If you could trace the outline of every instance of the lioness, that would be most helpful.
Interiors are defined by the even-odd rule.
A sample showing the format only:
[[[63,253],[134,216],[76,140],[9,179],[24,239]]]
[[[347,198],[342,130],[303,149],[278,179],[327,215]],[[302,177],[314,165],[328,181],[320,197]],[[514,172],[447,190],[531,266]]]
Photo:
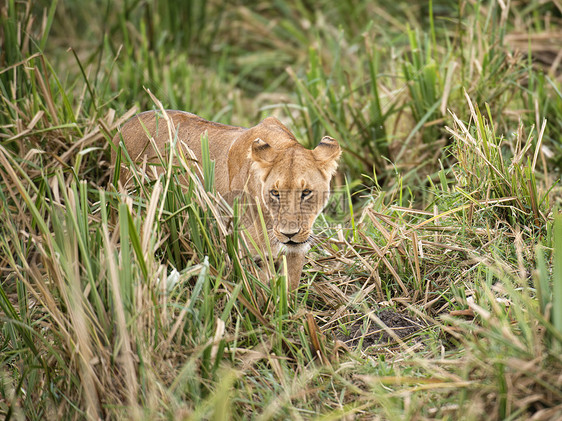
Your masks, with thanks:
[[[151,111],[139,114],[127,122],[113,139],[114,145],[118,145],[122,136],[124,146],[133,161],[160,162],[148,136],[153,137],[155,145],[161,155],[166,156],[170,141],[170,132],[175,137],[177,132],[178,145],[189,148],[197,159],[201,160],[201,134],[208,133],[210,158],[215,161],[215,185],[217,192],[224,196],[243,195],[252,199],[262,207],[272,252],[276,255],[285,254],[287,259],[289,289],[293,290],[298,287],[306,253],[310,247],[312,225],[328,200],[331,179],[336,170],[341,151],[337,141],[330,137],[325,136],[314,150],[308,150],[298,143],[293,135],[278,119],[270,117],[251,128],[235,127],[207,121],[193,114],[180,111],[166,111],[167,116],[174,126],[171,131],[159,112]],[[248,231],[256,243],[265,251],[265,240],[260,222],[254,214]],[[120,180],[125,186],[130,173],[122,167]],[[112,149],[112,164],[116,163],[116,151]]]

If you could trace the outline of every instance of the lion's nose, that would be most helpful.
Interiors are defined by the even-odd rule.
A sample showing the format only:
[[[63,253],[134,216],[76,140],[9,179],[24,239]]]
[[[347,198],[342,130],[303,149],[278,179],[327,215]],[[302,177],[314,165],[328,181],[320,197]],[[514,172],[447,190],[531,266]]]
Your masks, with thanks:
[[[281,234],[288,238],[289,240],[300,232],[300,229],[297,229],[297,230],[289,232],[285,232],[281,231]]]

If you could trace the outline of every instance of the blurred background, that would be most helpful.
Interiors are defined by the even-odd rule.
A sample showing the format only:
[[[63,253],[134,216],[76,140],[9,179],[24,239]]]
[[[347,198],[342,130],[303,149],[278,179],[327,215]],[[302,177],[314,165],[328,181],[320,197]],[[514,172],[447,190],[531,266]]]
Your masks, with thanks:
[[[345,146],[342,169],[354,191],[378,185],[392,193],[407,184],[404,200],[426,205],[432,200],[427,195],[428,180],[438,181],[439,170],[450,165],[450,136],[443,127],[453,124],[449,109],[467,121],[469,113],[465,92],[484,110],[487,106],[498,133],[507,139],[503,147],[509,155],[516,147],[509,144],[521,121],[527,129],[548,120],[542,144],[540,164],[546,172],[557,171],[562,161],[560,135],[562,131],[561,58],[562,33],[560,4],[555,1],[426,1],[281,1],[206,1],[128,0],[86,1],[61,0],[52,2],[9,2],[3,6],[3,14],[25,20],[24,32],[15,35],[23,50],[6,45],[1,54],[3,68],[23,60],[22,55],[45,50],[44,64],[56,74],[66,95],[81,99],[82,118],[96,118],[111,108],[120,116],[135,105],[139,111],[155,107],[144,88],[151,90],[166,108],[186,110],[211,120],[250,127],[269,114],[280,117],[306,146],[313,147],[325,133],[336,138]],[[6,90],[11,71],[0,74]],[[4,27],[5,40],[9,42],[9,27]],[[16,89],[26,89],[24,80]]]

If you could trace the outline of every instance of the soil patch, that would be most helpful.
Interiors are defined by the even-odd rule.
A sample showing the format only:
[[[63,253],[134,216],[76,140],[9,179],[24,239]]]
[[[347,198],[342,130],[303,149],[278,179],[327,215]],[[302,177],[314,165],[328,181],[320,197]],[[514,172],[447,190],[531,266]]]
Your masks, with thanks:
[[[409,316],[400,313],[392,309],[385,309],[375,315],[385,326],[380,325],[378,322],[366,316],[361,318],[346,326],[347,330],[347,334],[341,332],[335,336],[351,347],[356,347],[360,344],[363,349],[367,348],[374,345],[389,345],[397,342],[397,338],[403,339],[413,335],[426,327],[426,323]]]

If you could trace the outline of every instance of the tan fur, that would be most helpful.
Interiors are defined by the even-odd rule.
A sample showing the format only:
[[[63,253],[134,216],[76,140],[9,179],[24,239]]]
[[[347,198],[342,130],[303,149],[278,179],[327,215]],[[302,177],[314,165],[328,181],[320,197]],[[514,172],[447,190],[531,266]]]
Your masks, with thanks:
[[[201,157],[201,134],[208,133],[210,156],[215,162],[215,186],[217,191],[225,197],[241,196],[246,198],[246,205],[254,199],[258,201],[262,209],[272,250],[276,257],[280,254],[286,254],[290,289],[297,289],[311,236],[312,224],[327,202],[331,178],[336,169],[341,150],[337,142],[326,136],[314,150],[309,150],[300,145],[288,129],[277,118],[269,117],[254,127],[246,129],[207,121],[193,114],[179,111],[166,111],[173,124],[172,139],[177,135],[177,139],[189,148],[199,161]],[[146,133],[151,135],[160,154],[166,156],[170,138],[168,126],[161,114],[152,111],[139,114],[127,122],[113,140],[116,146],[122,137],[124,145],[133,161],[159,162],[157,155]],[[266,243],[255,209],[250,209],[246,220],[249,234],[264,252]],[[121,168],[121,183],[126,186],[130,173],[125,168]],[[116,163],[116,152],[112,150],[112,163]]]

